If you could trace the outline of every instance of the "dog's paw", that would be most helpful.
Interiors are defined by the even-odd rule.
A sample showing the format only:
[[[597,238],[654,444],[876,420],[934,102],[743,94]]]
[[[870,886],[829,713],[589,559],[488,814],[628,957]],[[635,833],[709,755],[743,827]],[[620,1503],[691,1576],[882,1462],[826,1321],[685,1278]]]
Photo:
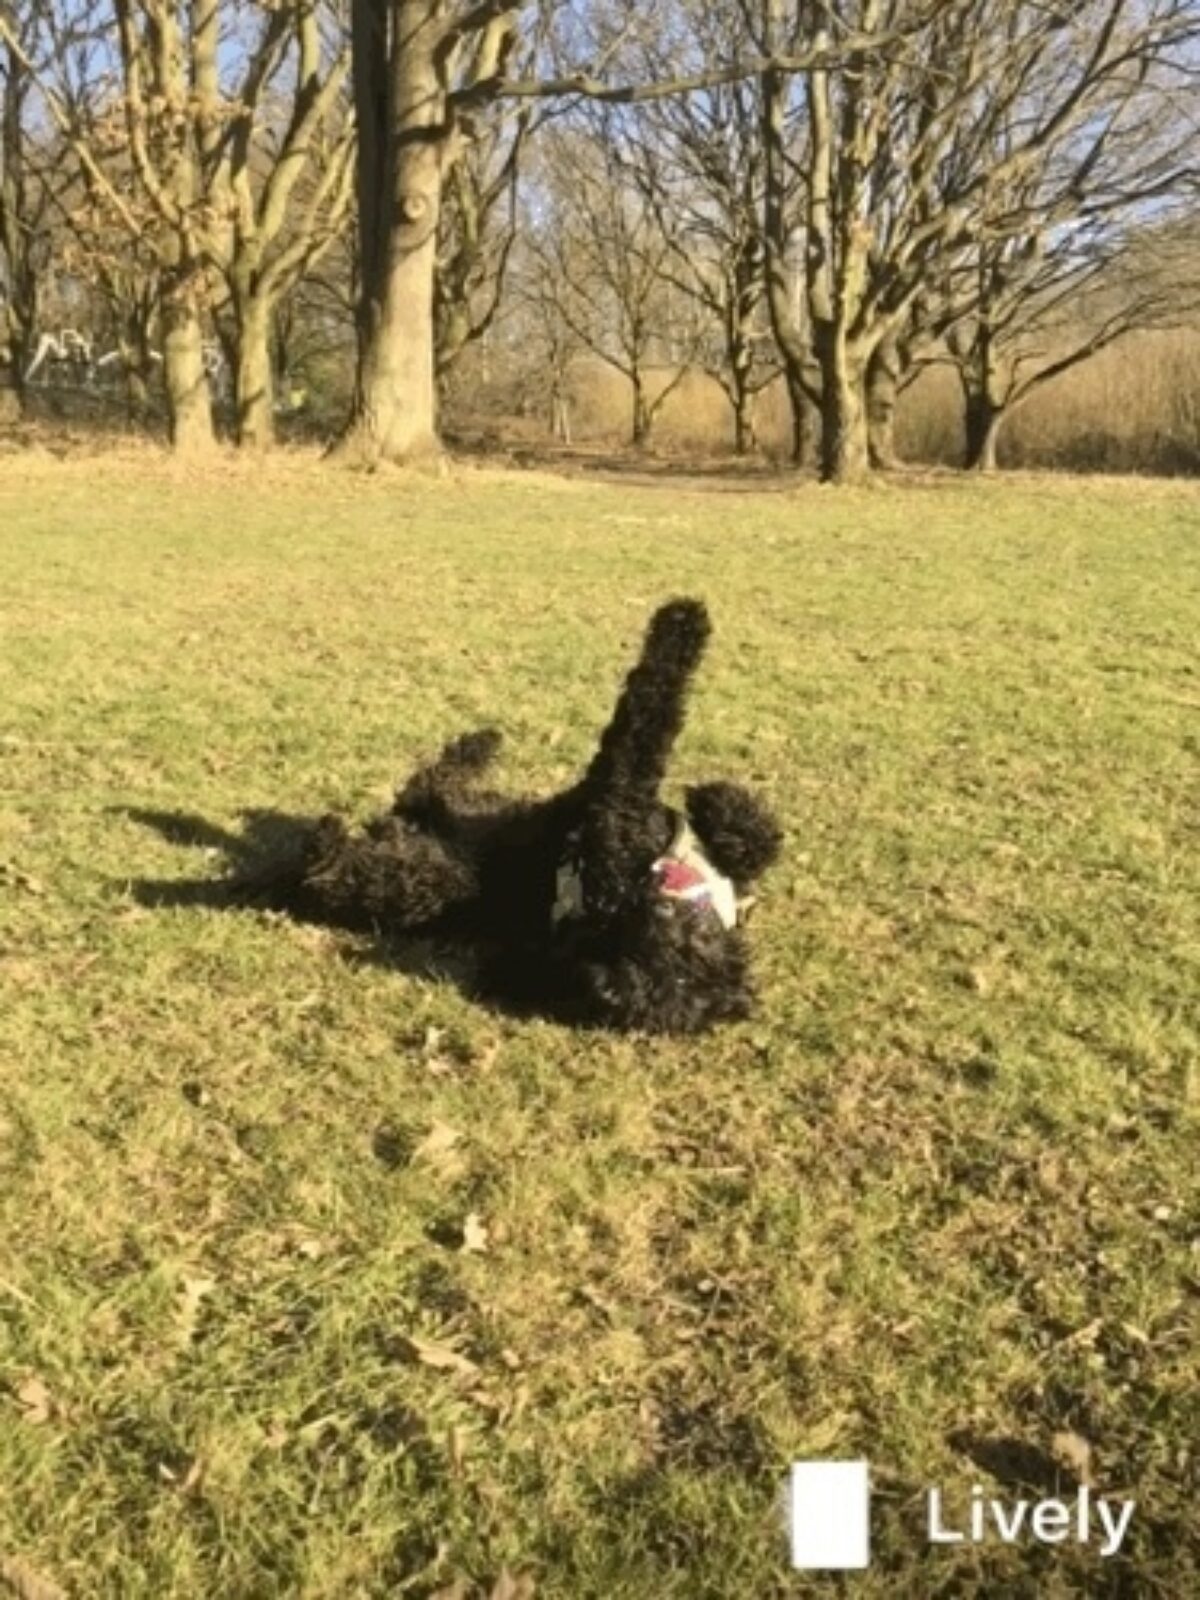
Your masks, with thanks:
[[[334,813],[327,813],[316,822],[306,850],[306,866],[310,874],[341,855],[350,839],[349,829],[344,819]]]
[[[655,612],[650,622],[647,637],[648,648],[654,653],[667,650],[678,651],[689,657],[698,655],[703,649],[711,632],[711,623],[707,609],[703,602],[689,598],[677,598],[666,603]]]
[[[472,770],[480,770],[493,760],[501,748],[503,736],[500,730],[494,727],[487,727],[462,736],[453,746],[457,759],[466,767]]]

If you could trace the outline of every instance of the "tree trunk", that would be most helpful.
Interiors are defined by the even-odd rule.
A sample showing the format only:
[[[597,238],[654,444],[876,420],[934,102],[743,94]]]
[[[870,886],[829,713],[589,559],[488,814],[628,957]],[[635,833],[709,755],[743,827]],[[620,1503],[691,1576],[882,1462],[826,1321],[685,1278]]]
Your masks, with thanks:
[[[552,391],[551,402],[551,436],[568,447],[572,441],[569,407],[565,392],[557,387]]]
[[[144,363],[139,359],[139,353],[133,340],[127,331],[121,331],[117,343],[121,364],[125,397],[126,421],[132,427],[140,427],[145,423],[149,410],[149,391]]]
[[[360,271],[358,319],[359,351],[353,408],[337,454],[370,465],[440,456],[436,417],[433,302],[446,114],[436,55],[442,0],[352,0],[352,40],[355,100],[358,128],[357,183]]]
[[[5,298],[0,319],[0,420],[15,420],[25,415],[28,408],[26,374],[35,352],[35,337],[37,310],[37,289],[35,276],[24,261],[18,260],[15,270],[10,264],[11,282],[9,295]]]
[[[197,312],[188,302],[172,297],[168,291],[163,300],[163,361],[170,441],[175,452],[182,454],[198,454],[211,449],[215,442],[210,391],[204,365],[202,328]]]
[[[7,358],[0,354],[0,420],[15,421],[27,414],[28,408],[28,388],[25,377],[35,352],[36,304],[36,287],[33,275],[21,272],[14,275],[12,292],[0,317],[0,347],[7,347]]]
[[[646,395],[644,380],[640,371],[635,369],[631,376],[633,407],[631,441],[634,448],[639,449],[646,447],[649,442],[652,423],[652,413]]]
[[[810,464],[811,442],[810,422],[815,402],[805,375],[811,364],[811,352],[805,330],[801,327],[788,268],[788,248],[792,227],[788,204],[788,171],[786,109],[788,92],[786,75],[774,71],[764,74],[762,81],[762,127],[764,158],[763,234],[765,286],[770,324],[783,367],[791,411],[793,465],[800,469]],[[774,30],[769,40],[778,42]]]
[[[3,88],[0,92],[0,258],[5,266],[6,292],[0,291],[0,351],[7,350],[7,361],[0,354],[0,421],[17,421],[27,410],[26,372],[33,357],[38,305],[38,281],[32,265],[32,228],[29,215],[30,189],[26,177],[24,107],[30,82],[16,51],[10,45],[3,57]]]
[[[132,427],[143,427],[149,422],[152,412],[152,394],[156,380],[151,333],[151,324],[155,303],[154,297],[143,290],[132,289],[124,295],[116,294],[114,285],[109,289],[118,306],[117,346],[122,364],[127,420]]]
[[[126,418],[132,427],[143,427],[148,417],[150,408],[149,387],[144,373],[132,351],[127,354],[123,351]]]
[[[739,387],[735,390],[734,405],[734,448],[736,456],[743,457],[753,454],[757,447],[757,438],[754,421],[754,397],[747,389]]]
[[[761,291],[761,261],[757,241],[750,241],[739,250],[733,268],[732,301],[726,319],[726,336],[734,415],[735,452],[739,457],[751,454],[757,445],[754,423],[754,392],[753,387],[755,318]]]
[[[823,481],[843,485],[859,483],[868,477],[870,469],[869,443],[861,385],[854,381],[840,381],[830,386],[823,398],[821,414],[822,431],[821,444],[821,474]]]
[[[894,341],[888,337],[877,346],[868,363],[866,375],[866,406],[870,465],[876,469],[891,470],[900,465],[895,443],[896,414],[900,371],[900,353]]]
[[[965,467],[970,470],[986,473],[994,472],[998,465],[997,454],[998,438],[1005,414],[1004,408],[984,391],[967,392],[965,402]]]
[[[864,363],[848,350],[845,339],[835,325],[831,327],[818,327],[815,352],[821,370],[822,386],[820,414],[821,431],[820,468],[822,481],[843,485],[861,482],[869,475],[871,465],[864,389],[865,381]]]
[[[1011,393],[1011,383],[1006,383],[1004,369],[997,353],[995,332],[987,305],[983,304],[977,317],[969,343],[956,352],[959,379],[964,399],[964,464],[966,469],[986,473],[996,471],[998,437]]]
[[[817,410],[797,371],[789,365],[784,369],[784,380],[789,402],[791,429],[791,461],[793,466],[802,470],[815,466],[814,446],[815,436],[814,422],[817,416]]]
[[[243,449],[259,451],[270,449],[275,439],[273,402],[274,382],[270,343],[272,323],[272,307],[262,296],[251,296],[242,301],[237,309],[237,341],[235,375],[235,393],[238,444]]]
[[[734,453],[740,457],[747,456],[755,450],[757,443],[754,421],[754,393],[752,387],[753,347],[748,334],[747,308],[753,309],[744,291],[739,294],[738,307],[733,317],[727,338],[731,401],[734,417]]]

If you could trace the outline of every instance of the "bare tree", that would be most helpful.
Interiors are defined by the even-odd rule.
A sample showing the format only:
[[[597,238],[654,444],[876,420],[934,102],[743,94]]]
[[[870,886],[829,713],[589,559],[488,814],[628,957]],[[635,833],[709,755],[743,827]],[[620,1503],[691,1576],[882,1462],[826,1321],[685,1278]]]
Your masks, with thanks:
[[[1107,238],[1099,244],[1065,234],[1046,241],[1037,236],[980,247],[976,259],[979,284],[973,311],[954,325],[947,344],[963,390],[965,422],[965,466],[985,472],[996,468],[999,435],[1005,419],[1042,386],[1134,331],[1176,326],[1194,314],[1200,301],[1195,288],[1194,241],[1162,222],[1120,242]]]
[[[566,6],[505,0],[352,0],[353,75],[359,135],[357,181],[361,271],[359,323],[360,352],[354,405],[340,453],[367,462],[410,459],[437,453],[433,316],[434,280],[443,186],[461,151],[463,115],[494,98],[581,100],[632,104],[754,77],[771,67],[798,71],[857,43],[874,48],[880,36],[862,42],[851,36],[767,61],[752,51],[657,81],[613,81],[609,73],[630,30],[643,26],[647,12],[626,0],[619,6]],[[565,44],[543,74],[518,77],[512,72],[519,45],[540,20],[553,22]],[[567,60],[588,61],[583,68],[561,64]],[[594,8],[599,27],[586,28]]]
[[[762,204],[764,172],[759,85],[752,78],[650,103],[612,146],[649,204],[667,250],[660,268],[669,285],[696,302],[702,332],[695,342],[697,363],[723,387],[733,412],[735,452],[745,455],[755,446],[754,408],[756,396],[779,375],[780,368],[767,320]],[[718,55],[721,38],[728,39],[729,17],[718,11],[698,14],[685,7],[681,22],[692,30],[690,42],[706,56]],[[651,54],[650,72],[665,78],[666,66]]]
[[[123,381],[127,418],[131,424],[144,425],[152,414],[152,394],[161,381],[161,356],[157,347],[158,301],[157,261],[154,252],[128,233],[106,205],[95,198],[70,150],[58,139],[45,153],[46,165],[54,169],[61,181],[49,172],[42,178],[52,206],[49,252],[61,270],[94,289],[99,300],[96,333],[116,351]]]
[[[1013,180],[1071,149],[1081,206],[1108,141],[1105,129],[1113,100],[1147,102],[1163,88],[1162,76],[1200,34],[1200,19],[1191,0],[1084,0],[1070,8],[1026,2],[999,7],[990,0],[947,0],[921,14],[903,0],[855,0],[809,7],[790,0],[745,0],[745,12],[765,53],[821,46],[838,54],[800,74],[801,106],[793,149],[783,135],[790,104],[787,75],[775,69],[764,80],[769,212],[783,211],[779,189],[789,156],[802,172],[806,315],[821,411],[822,472],[835,481],[854,481],[870,468],[867,378],[874,364],[877,397],[885,397],[900,341],[931,281],[985,237],[1006,237],[1030,226],[1029,213],[1005,214],[993,201]],[[773,307],[778,305],[784,229],[767,225]],[[1186,161],[1175,160],[1173,177],[1156,165],[1147,169],[1143,144],[1142,193],[1178,180]],[[782,330],[793,342],[792,362],[802,382],[804,354],[794,326]],[[897,37],[906,18],[917,30]]]
[[[464,133],[453,97],[455,90],[500,78],[517,41],[519,3],[468,3],[452,10],[441,0],[352,0],[353,84],[358,127],[357,192],[360,281],[358,370],[352,415],[339,447],[341,453],[367,462],[438,454],[435,390],[434,288],[444,180],[460,158]]]
[[[435,373],[442,389],[465,350],[488,334],[498,314],[518,229],[518,183],[521,161],[533,125],[530,108],[522,107],[515,112],[493,105],[487,115],[471,121],[469,134],[444,186],[434,285],[434,329]]]
[[[0,420],[6,412],[20,414],[25,408],[25,375],[33,354],[38,305],[38,253],[44,239],[48,193],[31,169],[27,120],[33,83],[30,60],[37,50],[38,10],[33,3],[18,13],[11,0],[0,0],[0,13],[5,35],[0,57],[0,335]]]
[[[329,249],[348,220],[352,191],[353,118],[343,92],[349,68],[349,43],[337,12],[315,0],[297,0],[281,10],[265,10],[257,45],[248,60],[240,92],[225,105],[215,82],[207,89],[214,101],[210,114],[222,127],[222,143],[211,152],[218,164],[215,188],[227,190],[233,226],[212,236],[214,255],[228,285],[236,330],[235,396],[240,443],[260,449],[274,438],[271,337],[281,302]],[[280,85],[280,72],[291,72],[291,82]]]
[[[133,257],[151,255],[156,282],[170,431],[175,448],[192,451],[212,443],[213,427],[204,355],[204,322],[229,297],[237,336],[236,385],[240,436],[248,443],[263,443],[270,433],[270,367],[265,355],[274,305],[336,232],[349,201],[350,128],[342,90],[348,67],[348,45],[330,0],[85,0],[46,0],[45,32],[55,46],[37,80],[43,97],[91,199],[124,229]],[[82,87],[72,72],[73,53],[60,47],[83,13],[91,40],[101,39],[98,73]],[[0,33],[32,73],[31,55],[0,16]]]
[[[648,445],[655,418],[685,373],[696,344],[695,300],[671,282],[676,253],[653,207],[630,179],[618,132],[602,113],[590,127],[576,124],[545,137],[540,164],[539,226],[530,246],[540,261],[542,294],[552,299],[557,315],[581,345],[627,380],[631,396],[631,441],[636,449]],[[664,381],[652,383],[652,373],[665,371]]]

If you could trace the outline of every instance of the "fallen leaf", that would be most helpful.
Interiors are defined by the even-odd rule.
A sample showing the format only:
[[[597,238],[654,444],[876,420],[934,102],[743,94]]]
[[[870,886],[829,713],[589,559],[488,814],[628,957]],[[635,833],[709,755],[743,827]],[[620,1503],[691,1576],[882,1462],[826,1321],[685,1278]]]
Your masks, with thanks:
[[[1089,1485],[1091,1481],[1091,1465],[1092,1447],[1086,1439],[1071,1430],[1063,1430],[1054,1435],[1051,1444],[1052,1453],[1058,1464],[1072,1473],[1081,1485]]]
[[[501,1570],[488,1600],[532,1600],[535,1593],[534,1581],[531,1575],[525,1574],[514,1576],[505,1565]]]
[[[435,1120],[428,1133],[417,1145],[413,1151],[412,1160],[437,1164],[458,1144],[462,1137],[460,1132],[444,1122]]]
[[[12,1557],[0,1557],[0,1584],[19,1600],[66,1600],[66,1592],[56,1583],[37,1572],[20,1558]]]
[[[202,1301],[216,1288],[216,1280],[206,1277],[191,1277],[185,1274],[181,1279],[176,1315],[176,1326],[179,1343],[190,1344],[195,1335],[196,1326]]]
[[[38,1376],[32,1374],[21,1380],[15,1390],[15,1396],[21,1408],[23,1419],[35,1425],[40,1425],[49,1421],[53,1412],[53,1405],[49,1389]]]
[[[163,1481],[177,1488],[181,1494],[191,1493],[202,1484],[208,1466],[202,1458],[197,1456],[190,1463],[183,1475],[163,1461],[158,1464],[158,1472]]]
[[[44,896],[46,886],[34,875],[10,863],[0,864],[0,876],[16,887],[36,897]]]
[[[465,1376],[475,1376],[479,1371],[478,1365],[448,1345],[410,1335],[406,1341],[412,1353],[420,1363],[439,1370],[453,1371]]]
[[[1089,1347],[1093,1345],[1103,1328],[1103,1318],[1096,1318],[1081,1328],[1066,1336],[1061,1342],[1064,1347]]]
[[[499,1039],[488,1039],[477,1051],[474,1058],[474,1064],[478,1072],[486,1072],[492,1069],[500,1055],[501,1045]]]
[[[486,1253],[489,1247],[489,1231],[476,1212],[468,1213],[463,1225],[462,1251],[468,1253]]]
[[[459,1072],[475,1060],[475,1052],[469,1040],[447,1028],[431,1024],[426,1027],[421,1046],[421,1055],[427,1071],[436,1076],[447,1076]]]
[[[454,1579],[451,1583],[436,1590],[430,1596],[430,1600],[468,1600],[470,1589],[466,1579],[460,1576]]]

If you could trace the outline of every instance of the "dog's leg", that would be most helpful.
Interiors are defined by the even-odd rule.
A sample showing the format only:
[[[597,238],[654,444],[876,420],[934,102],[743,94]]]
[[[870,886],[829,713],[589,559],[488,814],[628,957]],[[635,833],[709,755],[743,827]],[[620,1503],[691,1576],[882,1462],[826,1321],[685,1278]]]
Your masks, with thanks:
[[[412,821],[435,827],[444,821],[447,812],[491,762],[500,748],[503,736],[495,728],[485,728],[459,737],[447,744],[434,761],[420,768],[411,775],[396,795],[392,809],[393,813]]]
[[[582,784],[589,800],[613,791],[638,792],[653,797],[664,780],[669,754],[683,725],[687,689],[701,658],[711,630],[706,607],[698,600],[677,599],[661,607],[650,621],[639,660],[628,675],[610,721]]]
[[[610,919],[642,891],[654,858],[670,841],[656,834],[662,818],[658,797],[672,747],[683,725],[687,690],[702,655],[711,628],[704,604],[693,600],[675,600],[662,607],[651,620],[640,659],[629,674],[599,748],[580,787],[581,814],[575,853],[586,913]]]
[[[316,826],[295,900],[300,914],[343,927],[380,927],[395,931],[419,928],[442,920],[470,901],[478,889],[471,865],[447,849],[434,836],[406,828],[397,821],[385,834],[353,836],[339,817],[329,815]]]

